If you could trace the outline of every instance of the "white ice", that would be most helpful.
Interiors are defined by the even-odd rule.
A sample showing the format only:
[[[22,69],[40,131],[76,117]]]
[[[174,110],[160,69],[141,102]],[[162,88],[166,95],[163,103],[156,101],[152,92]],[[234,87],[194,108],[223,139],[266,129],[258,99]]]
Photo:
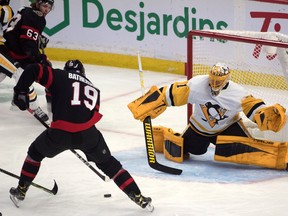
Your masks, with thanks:
[[[98,129],[102,132],[113,154],[134,177],[143,194],[152,198],[155,210],[151,213],[133,203],[112,181],[105,183],[72,153],[68,151],[61,154],[52,159],[44,159],[40,170],[34,182],[48,188],[52,188],[54,178],[57,182],[60,191],[55,195],[51,195],[37,188],[31,186],[24,201],[19,208],[15,207],[9,198],[9,188],[17,185],[17,179],[0,172],[0,211],[3,216],[96,216],[142,216],[146,215],[161,216],[253,216],[257,215],[266,216],[284,216],[288,215],[287,205],[288,201],[288,176],[286,172],[223,163],[218,163],[213,160],[213,147],[209,148],[208,153],[202,156],[193,156],[182,164],[173,163],[164,159],[162,155],[157,155],[157,160],[162,164],[183,169],[183,173],[179,176],[162,173],[152,169],[148,166],[145,149],[142,123],[135,120],[127,107],[128,103],[141,95],[141,91],[138,70],[133,70],[99,66],[86,65],[87,76],[102,92],[100,110],[104,117],[97,125]],[[0,136],[1,140],[0,149],[0,168],[19,175],[29,145],[45,128],[27,112],[9,110],[14,80],[7,78],[0,85]],[[169,108],[158,118],[152,121],[154,125],[161,125],[170,127],[175,131],[182,132],[186,125],[186,107],[178,107],[176,108]],[[145,71],[145,65],[143,65],[146,90],[153,85],[162,86],[172,82],[185,80],[184,76],[162,73],[157,73]],[[43,88],[35,83],[40,104],[45,111],[46,105]],[[58,62],[53,62],[54,66],[63,68],[63,63]],[[112,198],[103,198],[106,193],[112,194]]]

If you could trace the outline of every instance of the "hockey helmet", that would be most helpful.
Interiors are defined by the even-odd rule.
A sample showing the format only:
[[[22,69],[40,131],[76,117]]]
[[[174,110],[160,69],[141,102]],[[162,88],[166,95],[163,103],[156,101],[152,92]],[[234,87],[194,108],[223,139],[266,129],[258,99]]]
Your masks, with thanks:
[[[54,4],[54,0],[36,0],[37,3],[42,4],[40,3],[50,4],[52,8]]]
[[[218,63],[214,65],[213,66],[209,73],[209,82],[211,89],[212,94],[213,96],[217,96],[220,92],[226,85],[229,81],[230,77],[230,71],[228,67],[225,63]]]
[[[0,0],[0,5],[9,5],[10,1],[11,0]]]
[[[69,60],[65,63],[64,70],[69,71],[75,71],[80,74],[85,76],[85,69],[83,65],[80,60],[76,60],[78,59],[74,60]]]

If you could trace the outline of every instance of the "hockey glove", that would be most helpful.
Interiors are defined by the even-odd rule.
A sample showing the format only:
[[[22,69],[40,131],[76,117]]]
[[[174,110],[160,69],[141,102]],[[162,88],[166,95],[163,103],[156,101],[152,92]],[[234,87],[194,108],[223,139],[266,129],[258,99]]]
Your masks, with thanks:
[[[15,89],[14,87],[14,91],[13,102],[19,109],[23,111],[29,108],[29,96],[28,92],[20,92],[16,90]]]
[[[38,45],[40,49],[42,49],[46,48],[49,41],[50,40],[46,37],[42,35],[41,34],[38,41]]]
[[[162,88],[164,89],[159,90],[156,86],[152,86],[148,92],[146,94],[139,98],[128,104],[128,107],[133,114],[134,118],[143,122],[145,118],[149,116],[153,119],[160,115],[162,113],[166,110],[167,106],[165,102],[164,93],[167,87]]]
[[[44,65],[52,67],[52,64],[48,58],[45,54],[39,54],[36,59],[36,62]]]
[[[267,130],[271,130],[275,132],[277,132],[281,130],[284,126],[286,122],[286,114],[285,116],[286,109],[279,104],[275,104],[275,105],[267,107],[262,108],[260,109],[256,112],[254,117],[256,122],[258,126],[261,131]]]

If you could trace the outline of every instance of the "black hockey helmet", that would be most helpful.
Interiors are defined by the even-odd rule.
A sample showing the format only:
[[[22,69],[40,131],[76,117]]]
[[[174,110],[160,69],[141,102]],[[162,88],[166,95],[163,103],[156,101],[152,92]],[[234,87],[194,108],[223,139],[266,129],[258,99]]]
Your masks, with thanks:
[[[36,2],[40,4],[43,3],[50,4],[52,8],[54,4],[54,0],[36,0]]]
[[[9,5],[10,1],[11,0],[0,0],[0,5]]]
[[[43,3],[45,4],[49,4],[51,7],[52,10],[54,7],[54,0],[35,0],[29,5],[34,9],[40,10],[39,9],[39,5]]]
[[[72,71],[70,70],[78,72],[80,74],[85,76],[85,69],[83,65],[80,60],[76,59],[77,60],[69,60],[65,63],[64,70],[67,71]]]

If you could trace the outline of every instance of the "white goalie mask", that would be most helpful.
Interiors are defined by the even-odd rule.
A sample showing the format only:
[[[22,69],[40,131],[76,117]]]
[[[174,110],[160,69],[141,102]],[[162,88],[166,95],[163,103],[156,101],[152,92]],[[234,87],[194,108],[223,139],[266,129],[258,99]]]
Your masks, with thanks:
[[[220,92],[226,85],[229,81],[230,77],[230,71],[227,65],[223,63],[218,63],[214,65],[213,66],[209,73],[209,84],[211,88],[211,92],[213,96],[217,96]]]

